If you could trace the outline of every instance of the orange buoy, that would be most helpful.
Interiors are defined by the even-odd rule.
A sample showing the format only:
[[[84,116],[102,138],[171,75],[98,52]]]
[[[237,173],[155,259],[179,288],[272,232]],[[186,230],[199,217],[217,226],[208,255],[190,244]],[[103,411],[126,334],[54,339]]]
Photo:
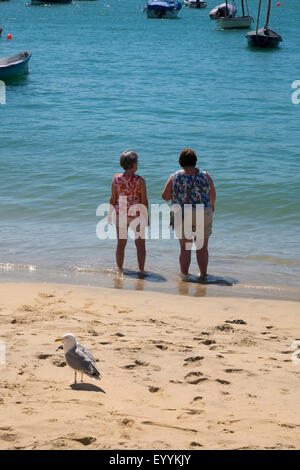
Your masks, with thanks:
[[[8,35],[7,33],[7,38],[8,40],[12,39],[12,35],[9,33]]]

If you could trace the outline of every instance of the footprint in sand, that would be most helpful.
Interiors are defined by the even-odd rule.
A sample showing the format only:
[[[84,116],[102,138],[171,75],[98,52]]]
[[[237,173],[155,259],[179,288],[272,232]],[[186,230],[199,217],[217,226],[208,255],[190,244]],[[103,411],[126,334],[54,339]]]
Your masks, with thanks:
[[[88,330],[88,333],[92,336],[98,336],[98,333],[94,330]]]
[[[208,345],[216,344],[216,341],[215,340],[211,340],[207,339],[207,340],[200,341],[203,343],[201,344]]]
[[[220,379],[216,379],[216,383],[217,382],[223,385],[230,385],[230,382],[225,380]]]
[[[225,332],[233,332],[234,330],[234,328],[230,326],[231,325],[224,323],[226,324],[221,324],[216,326],[215,329],[215,330]]]
[[[132,427],[135,423],[133,419],[129,418],[124,418],[124,419],[120,421],[120,424],[124,426],[127,426]]]
[[[194,441],[190,443],[190,446],[194,448],[195,447],[203,447],[203,445],[195,441]]]
[[[38,293],[39,296],[43,298],[51,298],[56,296],[54,294],[41,292],[42,293]]]
[[[193,398],[193,402],[198,401],[204,400],[203,399],[203,397],[201,396],[197,396]]]
[[[61,437],[52,441],[55,448],[56,447],[64,447],[68,445],[66,441],[70,441],[70,440],[78,442],[84,445],[85,446],[87,446],[91,444],[96,441],[96,438],[91,436],[83,436],[75,434],[70,434],[63,437]]]
[[[204,410],[187,409],[185,409],[185,412],[181,415],[176,418],[179,419],[185,414],[192,415],[199,415],[204,413]]]
[[[41,360],[45,360],[46,359],[53,356],[53,354],[49,354],[43,353],[41,354],[37,354],[36,357]]]
[[[189,357],[185,359],[184,360],[185,364],[183,365],[186,366],[192,363],[192,364],[196,362],[202,361],[204,358],[204,356],[195,356],[193,357]]]
[[[28,312],[32,312],[36,310],[36,307],[28,305],[23,305],[19,310]]]
[[[136,361],[132,364],[126,365],[121,368],[125,369],[129,369],[129,370],[133,369],[138,366],[149,366],[149,363],[137,360],[134,360]]]
[[[201,372],[197,371],[195,372],[191,372],[187,374],[184,378],[185,379],[187,383],[195,385],[199,384],[201,382],[208,380],[205,376],[204,378],[203,375]]]
[[[244,320],[238,319],[234,319],[236,320],[226,320],[225,323],[237,324],[242,325],[247,325],[247,324]]]
[[[52,364],[58,367],[65,367],[67,365],[65,361],[60,358],[55,358],[54,360],[53,358]]]
[[[163,350],[163,351],[168,349],[168,347],[164,345],[160,344],[156,344],[158,345],[155,345],[155,347],[161,350]]]
[[[9,432],[2,432],[4,433],[0,433],[0,440],[2,440],[8,442],[14,442],[18,438],[17,434]]]
[[[32,414],[37,414],[38,412],[32,408],[25,408],[21,410],[23,412],[21,413],[27,414],[34,415]]]

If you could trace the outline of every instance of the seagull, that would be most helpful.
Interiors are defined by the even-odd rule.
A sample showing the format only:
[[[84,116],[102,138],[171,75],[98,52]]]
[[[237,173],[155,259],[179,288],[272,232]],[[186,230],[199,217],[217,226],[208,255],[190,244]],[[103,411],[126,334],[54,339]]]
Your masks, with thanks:
[[[90,350],[77,342],[75,337],[72,333],[68,333],[60,338],[56,338],[55,342],[61,341],[63,344],[64,351],[67,364],[75,371],[75,377],[74,382],[76,385],[77,372],[81,372],[81,382],[83,382],[83,373],[94,379],[100,380],[101,375],[96,366],[94,358]]]

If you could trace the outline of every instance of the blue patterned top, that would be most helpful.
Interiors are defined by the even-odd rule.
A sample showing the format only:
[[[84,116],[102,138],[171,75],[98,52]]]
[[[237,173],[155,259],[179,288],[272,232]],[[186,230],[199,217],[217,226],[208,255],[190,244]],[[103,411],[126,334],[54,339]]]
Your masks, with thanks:
[[[182,206],[185,204],[191,204],[194,208],[198,204],[203,204],[205,209],[211,209],[211,204],[209,195],[210,187],[210,183],[206,172],[200,169],[197,169],[198,173],[194,176],[186,175],[181,169],[173,174],[172,201],[173,204],[179,204]],[[193,183],[193,188],[191,191],[191,186]],[[189,193],[187,198],[187,193]]]

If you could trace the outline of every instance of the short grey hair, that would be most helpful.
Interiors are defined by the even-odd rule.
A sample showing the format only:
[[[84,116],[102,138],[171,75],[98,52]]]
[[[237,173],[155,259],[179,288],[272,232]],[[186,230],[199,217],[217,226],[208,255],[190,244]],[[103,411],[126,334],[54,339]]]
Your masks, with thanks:
[[[127,150],[123,152],[120,157],[120,164],[123,168],[124,170],[128,170],[132,169],[134,165],[137,161],[138,160],[138,156],[136,152],[129,150]]]

